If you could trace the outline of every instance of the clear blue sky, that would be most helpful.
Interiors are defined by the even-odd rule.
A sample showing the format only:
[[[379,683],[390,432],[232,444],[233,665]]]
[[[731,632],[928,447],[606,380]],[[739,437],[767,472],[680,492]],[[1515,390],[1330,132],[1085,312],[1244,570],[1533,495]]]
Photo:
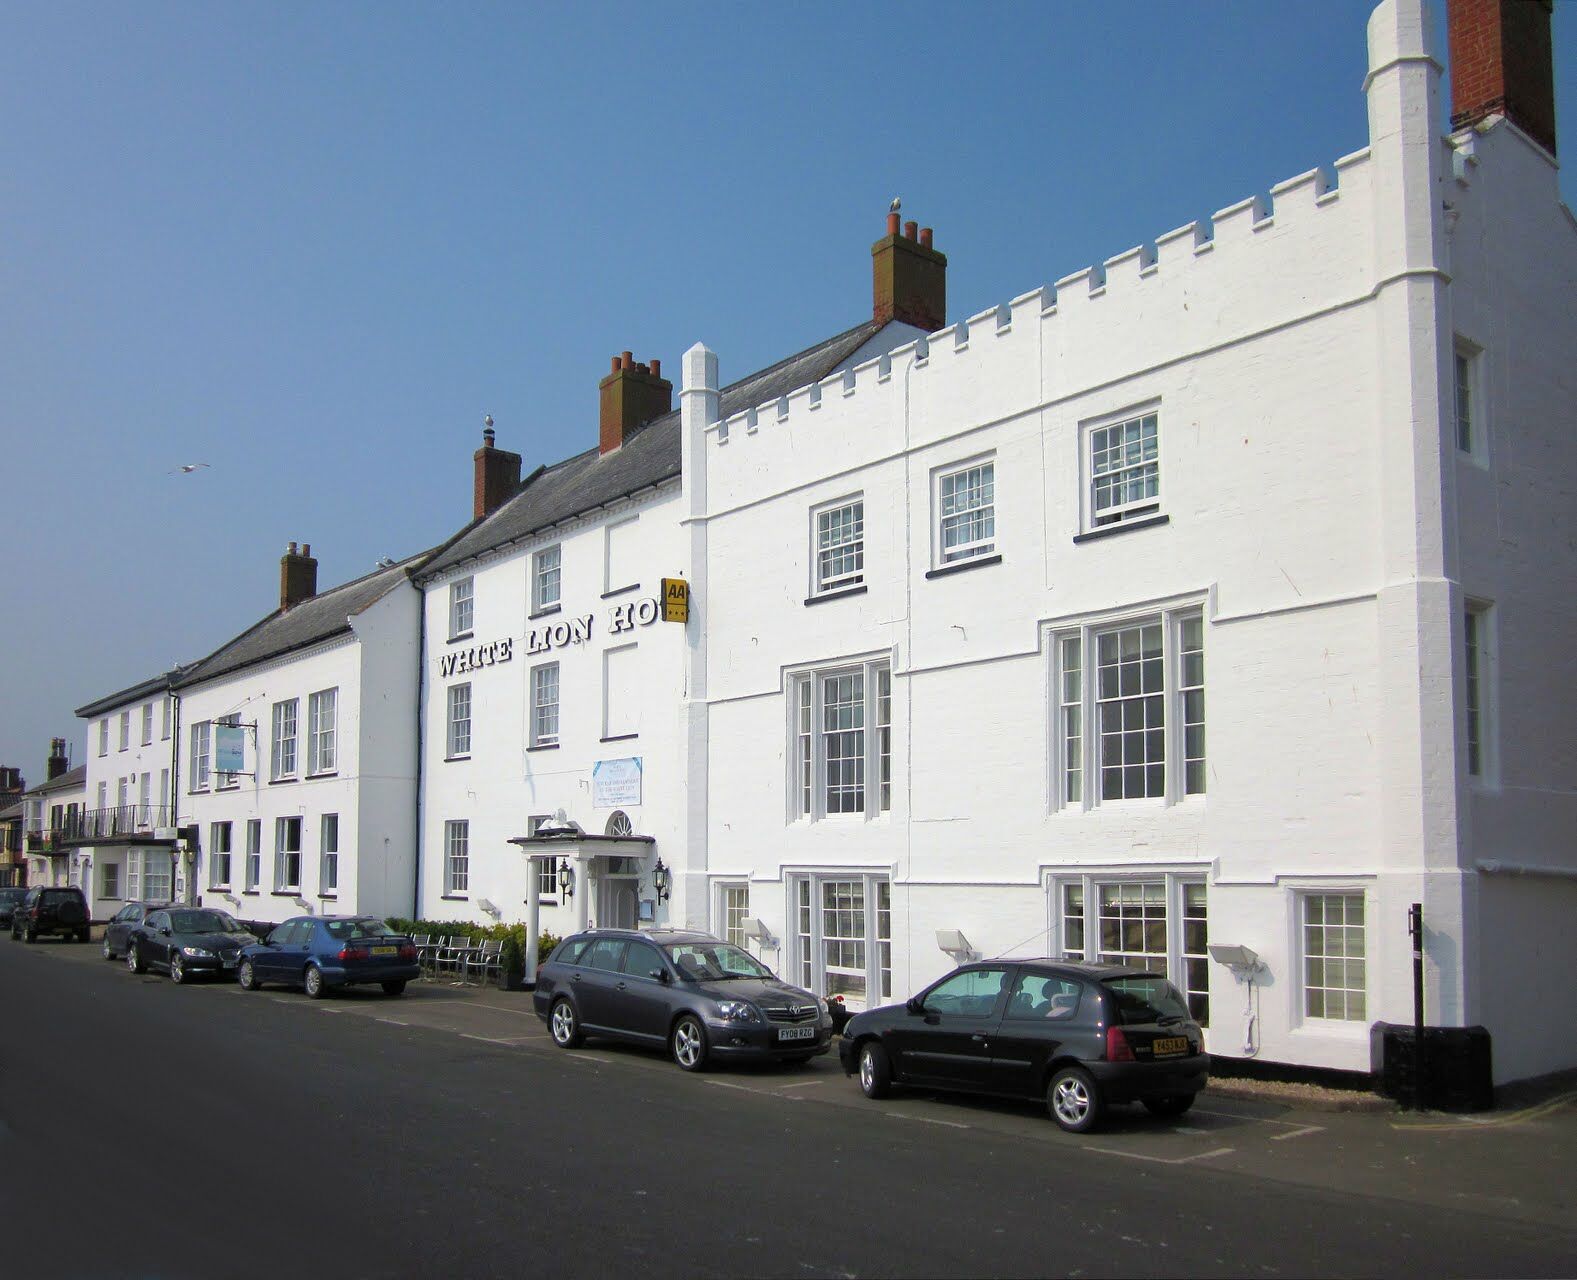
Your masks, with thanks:
[[[0,404],[8,597],[0,655],[0,759],[39,781],[50,735],[86,740],[74,706],[207,652],[272,609],[286,541],[312,542],[326,586],[443,539],[470,517],[471,460],[485,412],[529,467],[580,451],[596,441],[596,383],[617,350],[671,362],[698,339],[717,349],[727,381],[869,316],[871,244],[895,193],[949,256],[950,316],[969,315],[1365,145],[1365,0],[1207,3],[865,4],[121,3],[0,0]],[[1577,148],[1577,14],[1556,6],[1560,136]],[[177,479],[167,469],[200,459],[212,468]]]

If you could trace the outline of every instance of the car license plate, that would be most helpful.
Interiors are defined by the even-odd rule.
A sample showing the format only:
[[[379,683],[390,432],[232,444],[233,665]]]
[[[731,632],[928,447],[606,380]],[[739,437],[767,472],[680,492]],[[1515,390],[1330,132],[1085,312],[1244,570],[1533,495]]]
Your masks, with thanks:
[[[1153,1052],[1156,1056],[1186,1054],[1189,1048],[1189,1040],[1185,1037],[1156,1038],[1152,1046]]]
[[[371,948],[371,954],[378,956],[390,956],[398,954],[398,948],[393,946],[376,946]]]
[[[801,1040],[815,1039],[816,1029],[810,1026],[801,1027],[785,1028],[779,1030],[778,1037],[780,1041]]]
[[[223,959],[222,964],[224,968],[233,968],[237,967],[237,959],[234,957],[228,957]]]

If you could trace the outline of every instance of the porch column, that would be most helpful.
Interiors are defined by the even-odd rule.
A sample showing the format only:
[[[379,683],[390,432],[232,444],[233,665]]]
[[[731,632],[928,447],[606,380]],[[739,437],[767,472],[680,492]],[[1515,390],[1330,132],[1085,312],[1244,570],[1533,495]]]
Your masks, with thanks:
[[[528,878],[526,944],[524,960],[524,975],[526,983],[534,985],[537,976],[540,927],[539,858],[529,854],[527,858]]]
[[[577,859],[573,864],[576,875],[575,893],[577,932],[582,932],[587,929],[589,921],[589,899],[591,890],[590,877],[590,859]]]

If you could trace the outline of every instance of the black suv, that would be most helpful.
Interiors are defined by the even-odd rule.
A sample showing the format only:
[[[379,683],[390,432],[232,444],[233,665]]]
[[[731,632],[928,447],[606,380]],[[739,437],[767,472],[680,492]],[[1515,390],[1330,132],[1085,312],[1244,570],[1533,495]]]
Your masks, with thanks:
[[[677,1065],[688,1071],[698,1071],[714,1060],[737,1059],[802,1062],[829,1050],[833,1025],[825,1002],[809,992],[785,983],[741,948],[703,933],[668,930],[641,931],[595,930],[565,939],[540,969],[534,997],[535,1009],[560,1047],[576,1048],[589,1033],[667,1048]]]
[[[61,934],[72,940],[84,943],[89,942],[91,919],[84,894],[80,888],[36,886],[28,890],[25,900],[15,909],[11,924],[12,938],[32,943],[41,935]]]
[[[867,1097],[884,1097],[894,1083],[1044,1100],[1054,1121],[1070,1132],[1086,1132],[1099,1124],[1107,1104],[1139,1101],[1158,1116],[1177,1116],[1188,1110],[1208,1079],[1208,1056],[1203,1050],[1202,1033],[1182,997],[1164,976],[1139,968],[1040,959],[987,961],[963,966],[905,1003],[856,1015],[846,1026],[838,1049],[845,1072],[856,1073]]]

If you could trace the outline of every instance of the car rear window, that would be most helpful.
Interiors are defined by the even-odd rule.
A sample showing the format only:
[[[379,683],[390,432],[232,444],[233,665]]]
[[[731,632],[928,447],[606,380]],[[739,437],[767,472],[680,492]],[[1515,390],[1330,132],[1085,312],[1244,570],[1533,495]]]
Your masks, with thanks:
[[[1102,985],[1113,995],[1119,1021],[1126,1025],[1145,1024],[1189,1016],[1186,1004],[1173,986],[1163,978],[1151,976],[1136,976],[1104,979]]]
[[[337,940],[376,937],[398,936],[381,921],[373,919],[357,919],[355,920],[339,920],[325,922],[325,927],[330,936]]]
[[[44,892],[41,899],[42,903],[53,905],[65,902],[75,902],[80,900],[80,891],[71,889],[52,889]]]

